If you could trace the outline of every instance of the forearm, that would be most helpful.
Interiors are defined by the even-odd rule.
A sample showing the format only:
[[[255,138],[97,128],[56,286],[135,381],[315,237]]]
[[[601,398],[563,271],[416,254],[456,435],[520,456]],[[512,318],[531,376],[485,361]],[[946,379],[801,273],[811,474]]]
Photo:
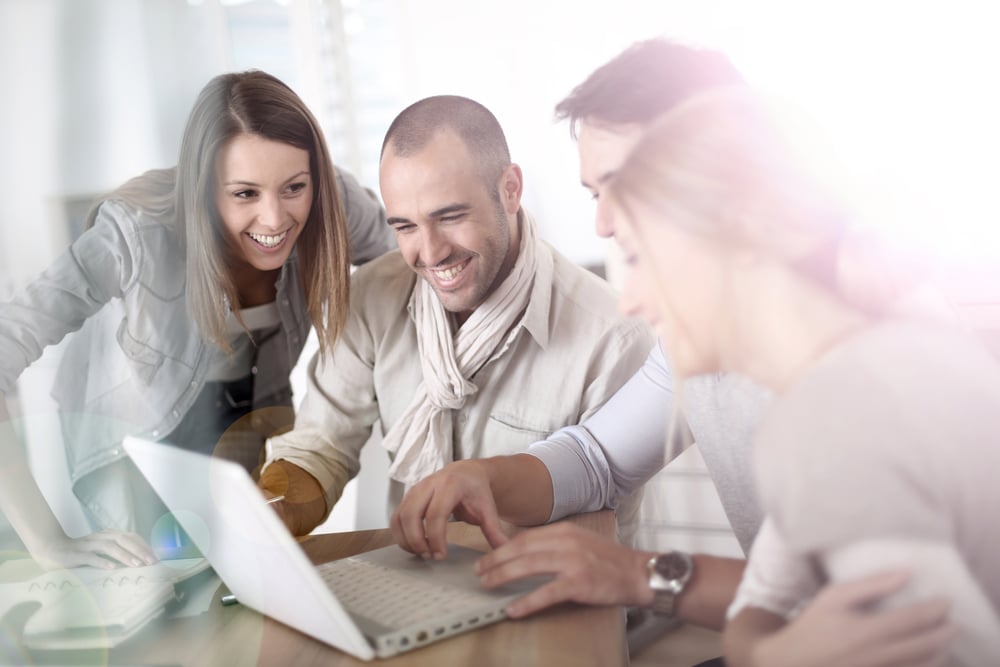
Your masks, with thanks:
[[[0,471],[0,508],[30,553],[36,553],[43,544],[66,538],[64,531],[46,501],[31,472],[25,452],[11,424],[4,394],[0,394],[0,455],[3,461]]]
[[[734,598],[746,565],[744,560],[700,554],[693,555],[694,569],[692,579],[677,601],[677,616],[683,621],[712,629],[721,630],[726,622],[726,611]]]
[[[527,526],[543,524],[548,520],[551,514],[553,502],[553,491],[551,477],[544,463],[536,457],[529,454],[518,454],[510,456],[495,457],[483,460],[498,513],[502,519],[516,525]]]
[[[785,625],[785,620],[781,616],[759,608],[747,607],[734,617],[726,627],[723,639],[724,652],[727,666],[734,667],[755,667],[755,655],[759,641],[779,630]]]
[[[726,623],[726,611],[734,598],[746,564],[743,560],[693,553],[692,558],[694,566],[691,578],[676,601],[675,616],[681,621],[720,631]],[[638,605],[648,607],[653,603],[653,592],[646,585]],[[651,552],[645,553],[640,565],[644,580],[648,579],[645,563],[656,554]]]

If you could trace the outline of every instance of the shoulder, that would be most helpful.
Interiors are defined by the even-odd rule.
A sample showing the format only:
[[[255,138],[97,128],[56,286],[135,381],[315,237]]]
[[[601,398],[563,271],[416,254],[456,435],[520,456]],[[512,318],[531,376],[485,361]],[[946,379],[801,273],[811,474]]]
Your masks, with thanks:
[[[376,307],[383,309],[393,309],[400,306],[404,308],[408,302],[417,278],[415,273],[406,263],[398,250],[393,250],[359,267],[353,272],[351,280],[351,294],[352,310]]]
[[[851,436],[851,442],[907,432],[912,442],[925,439],[943,424],[956,425],[975,413],[1000,410],[1000,366],[971,336],[951,326],[922,324],[890,320],[858,334],[832,350],[815,364],[776,402],[775,419],[769,420],[768,426],[783,426],[800,435],[806,429]]]
[[[153,284],[165,284],[179,281],[183,286],[185,254],[182,243],[173,230],[161,221],[143,213],[127,203],[116,199],[108,199],[98,205],[93,224],[73,243],[72,252],[77,255],[77,260],[100,272],[97,263],[104,262],[118,267],[122,288],[126,290],[137,281]],[[110,265],[102,268],[108,270]]]
[[[626,318],[619,313],[617,296],[607,281],[568,259],[547,245],[552,263],[551,280],[547,290],[544,285],[536,284],[526,322],[534,335],[547,347],[552,344],[574,350],[587,357],[614,360],[624,365],[633,365],[633,371],[639,367],[648,354],[654,340],[651,330],[644,322],[634,318]]]
[[[573,311],[590,320],[606,325],[619,322],[623,320],[618,311],[618,296],[608,282],[591,271],[570,260],[548,245],[553,261],[552,282],[552,308]]]

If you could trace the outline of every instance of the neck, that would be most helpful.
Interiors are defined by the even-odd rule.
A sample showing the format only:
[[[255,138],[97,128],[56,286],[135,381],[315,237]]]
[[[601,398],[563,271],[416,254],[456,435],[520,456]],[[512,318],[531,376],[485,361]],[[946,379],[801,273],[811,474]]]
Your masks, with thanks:
[[[273,302],[276,297],[276,282],[281,270],[274,270],[265,272],[254,269],[250,269],[246,271],[233,273],[239,299],[239,307],[244,308],[257,306]]]
[[[845,304],[833,294],[800,278],[783,268],[764,269],[752,280],[743,282],[745,289],[753,291],[753,298],[739,298],[736,303],[749,304],[735,309],[733,326],[727,329],[734,332],[734,340],[729,341],[730,357],[724,365],[750,377],[780,394],[797,380],[799,376],[829,351],[847,338],[870,326],[872,322],[869,317]]]

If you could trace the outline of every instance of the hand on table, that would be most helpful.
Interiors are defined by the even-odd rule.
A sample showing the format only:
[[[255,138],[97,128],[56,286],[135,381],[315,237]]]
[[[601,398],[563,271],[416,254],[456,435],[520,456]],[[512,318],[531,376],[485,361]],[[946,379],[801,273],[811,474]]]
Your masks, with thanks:
[[[957,633],[956,627],[948,621],[949,605],[945,599],[931,599],[892,609],[871,609],[872,605],[903,587],[908,578],[905,573],[893,572],[826,586],[800,615],[779,630],[759,640],[753,651],[753,663],[775,667],[794,664],[798,667],[815,667],[849,665],[856,667],[887,667],[891,666],[926,667],[949,664],[949,646]]]
[[[584,528],[568,523],[560,523],[525,531],[477,561],[477,573],[486,587],[492,588],[524,578],[539,575],[552,575],[554,579],[513,602],[507,608],[508,615],[514,618],[526,616],[553,605],[566,601],[597,605],[629,605],[645,602],[643,594],[648,592],[648,579],[645,566],[649,555],[625,547]]]
[[[34,546],[31,553],[33,559],[47,569],[67,568],[81,566],[90,566],[103,569],[112,569],[120,567],[134,567],[154,564],[159,560],[150,546],[138,534],[108,529],[77,538],[60,537]]]
[[[421,481],[408,492],[392,516],[390,527],[396,541],[402,548],[426,558],[442,559],[446,556],[447,544],[446,530],[449,518],[453,515],[457,519],[480,527],[489,544],[495,548],[505,544],[508,539],[502,528],[486,470],[476,461],[460,461],[451,464]]]

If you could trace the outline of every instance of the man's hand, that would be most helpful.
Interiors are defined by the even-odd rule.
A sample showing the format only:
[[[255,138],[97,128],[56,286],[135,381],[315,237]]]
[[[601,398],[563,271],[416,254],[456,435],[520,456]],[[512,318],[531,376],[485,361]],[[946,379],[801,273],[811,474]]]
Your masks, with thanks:
[[[53,569],[88,566],[104,569],[112,569],[124,566],[135,567],[154,564],[159,560],[150,546],[138,534],[114,530],[105,530],[78,538],[69,538],[64,536],[37,544],[31,549],[31,555],[34,560],[47,569]]]
[[[799,667],[818,667],[848,665],[855,667],[928,667],[948,664],[950,644],[957,634],[957,628],[949,622],[949,604],[947,600],[933,599],[893,609],[875,609],[874,604],[904,587],[908,577],[905,573],[891,572],[845,583],[831,584],[824,588],[799,616],[780,629],[759,639],[751,651],[751,664],[772,667],[795,665]]]
[[[424,558],[444,559],[447,552],[446,528],[450,516],[454,515],[456,519],[479,526],[490,545],[495,548],[505,544],[508,538],[502,529],[491,486],[487,463],[478,460],[456,461],[418,483],[409,491],[393,514],[390,525],[394,538],[401,547]]]
[[[481,558],[477,563],[477,573],[486,587],[492,588],[524,578],[539,575],[552,575],[554,579],[510,604],[506,611],[511,618],[523,617],[550,606],[566,601],[597,605],[647,605],[651,602],[646,565],[650,554],[629,549],[584,528],[567,522],[524,531],[499,548]]]
[[[298,466],[284,460],[278,460],[271,463],[261,475],[258,485],[266,499],[282,496],[282,500],[272,503],[272,507],[292,534],[296,536],[308,535],[323,519],[327,514],[325,497],[321,486],[316,478]]]

